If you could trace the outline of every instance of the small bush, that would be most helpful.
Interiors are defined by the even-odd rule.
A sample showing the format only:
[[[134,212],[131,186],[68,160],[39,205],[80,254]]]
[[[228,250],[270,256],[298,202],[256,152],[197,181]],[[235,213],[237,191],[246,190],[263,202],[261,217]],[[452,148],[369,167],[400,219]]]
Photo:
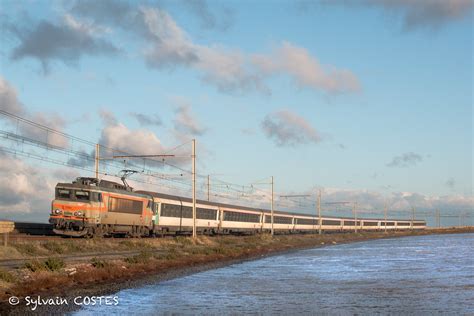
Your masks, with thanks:
[[[175,239],[176,243],[180,244],[184,246],[188,245],[192,245],[193,243],[191,239],[192,238],[181,236],[177,236]]]
[[[61,258],[51,257],[42,262],[38,260],[35,259],[25,263],[25,268],[26,268],[33,272],[41,271],[46,270],[53,272],[53,271],[57,271],[63,268],[65,265],[64,261]]]
[[[134,242],[130,240],[123,240],[125,241],[120,241],[119,245],[127,249],[134,249],[136,246],[135,242]]]
[[[79,252],[87,250],[88,246],[92,251],[94,247],[94,245],[89,240],[83,241],[85,240],[68,240],[68,241],[64,243],[65,251],[72,253],[73,252]]]
[[[51,257],[44,261],[44,265],[47,270],[52,271],[57,271],[63,268],[64,268],[65,264],[63,260],[61,258]]]
[[[6,282],[11,283],[15,281],[15,277],[10,273],[9,272],[2,269],[0,269],[0,280],[2,280]]]
[[[50,251],[55,253],[60,254],[64,253],[64,248],[60,243],[53,241],[48,241],[43,244],[43,247]]]
[[[34,272],[41,271],[46,269],[43,263],[36,259],[35,259],[25,263],[24,267],[32,272]]]
[[[173,260],[177,258],[178,256],[174,253],[167,253],[161,257],[162,259],[167,260]]]
[[[153,256],[150,252],[144,251],[139,254],[134,256],[125,258],[124,261],[130,264],[147,263]]]
[[[109,264],[108,262],[95,257],[91,259],[91,263],[93,267],[98,268],[104,268],[108,266]]]
[[[14,247],[21,253],[28,255],[35,255],[39,254],[39,249],[32,243],[16,243],[18,244],[14,244]]]
[[[232,249],[227,246],[225,246],[219,245],[219,246],[212,248],[215,254],[219,254],[223,255],[230,254],[232,253]]]

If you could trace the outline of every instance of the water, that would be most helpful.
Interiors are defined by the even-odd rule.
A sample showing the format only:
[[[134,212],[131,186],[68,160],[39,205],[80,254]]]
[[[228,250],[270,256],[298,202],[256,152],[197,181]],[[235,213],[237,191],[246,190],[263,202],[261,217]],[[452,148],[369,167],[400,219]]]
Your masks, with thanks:
[[[126,314],[132,312],[136,314],[240,314],[244,313],[259,314],[333,314],[344,315],[381,313],[386,314],[474,314],[474,234],[422,236],[369,241],[301,251],[230,266],[138,288],[124,290],[116,293],[120,301],[119,305],[87,307],[76,314],[80,315],[101,314]]]

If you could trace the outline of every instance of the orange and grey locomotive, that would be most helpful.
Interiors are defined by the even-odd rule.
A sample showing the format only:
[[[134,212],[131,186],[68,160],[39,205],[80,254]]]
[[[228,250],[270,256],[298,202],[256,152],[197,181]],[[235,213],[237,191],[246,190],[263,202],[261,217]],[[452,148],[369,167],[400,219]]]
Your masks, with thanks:
[[[71,183],[58,183],[55,189],[55,198],[52,203],[52,209],[49,222],[53,224],[55,233],[59,234],[79,237],[84,236],[100,236],[118,234],[133,236],[147,236],[153,231],[154,213],[153,200],[151,196],[134,192],[131,188],[114,182],[92,178],[78,178]]]

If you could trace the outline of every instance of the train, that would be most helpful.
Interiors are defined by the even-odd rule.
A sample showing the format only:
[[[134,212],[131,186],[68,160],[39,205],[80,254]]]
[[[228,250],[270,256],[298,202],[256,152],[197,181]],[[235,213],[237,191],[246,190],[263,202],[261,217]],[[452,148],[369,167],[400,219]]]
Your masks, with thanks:
[[[126,182],[122,184],[111,181],[87,177],[79,177],[70,183],[58,183],[55,188],[55,197],[51,205],[51,213],[49,219],[55,234],[74,237],[103,237],[112,236],[145,237],[161,236],[171,234],[190,234],[193,229],[193,216],[192,199],[168,194],[147,191],[133,190]],[[242,234],[271,232],[272,227],[272,216],[270,210],[207,201],[196,200],[196,231],[201,234]],[[337,231],[341,232],[358,230],[363,231],[421,229],[426,229],[426,222],[422,220],[406,220],[362,218],[358,219],[341,217],[316,216],[307,214],[273,211],[273,229],[275,233],[300,233],[322,231]]]

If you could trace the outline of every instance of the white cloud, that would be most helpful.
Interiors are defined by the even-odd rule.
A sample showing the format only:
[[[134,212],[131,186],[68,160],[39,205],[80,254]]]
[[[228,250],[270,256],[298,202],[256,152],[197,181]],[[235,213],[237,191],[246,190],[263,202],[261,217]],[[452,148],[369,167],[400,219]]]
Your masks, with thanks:
[[[104,126],[101,132],[99,143],[103,146],[108,147],[100,155],[111,156],[118,153],[109,150],[112,149],[132,155],[158,155],[166,153],[175,155],[178,157],[167,157],[166,161],[170,162],[175,165],[183,167],[190,165],[190,146],[181,146],[176,150],[171,150],[174,148],[169,148],[163,144],[161,139],[153,132],[145,128],[131,129],[116,119],[113,113],[103,110],[99,112],[104,122]],[[152,160],[147,160],[146,164],[150,167],[164,167],[161,163],[161,158],[152,158]],[[181,133],[172,135],[180,142],[184,140],[177,136],[185,136]],[[142,160],[128,160],[132,166],[134,162],[140,161],[139,165],[144,163]]]
[[[80,16],[93,20],[97,23],[103,23],[115,26],[125,32],[135,34],[144,41],[145,45],[143,56],[146,63],[149,67],[162,71],[180,67],[184,67],[195,70],[203,81],[216,87],[219,91],[231,93],[242,93],[255,91],[269,95],[271,91],[266,82],[269,78],[279,74],[286,75],[293,79],[300,88],[307,88],[330,93],[354,92],[360,90],[360,83],[354,74],[348,70],[337,68],[333,66],[324,66],[305,49],[284,41],[273,55],[260,54],[256,55],[247,53],[235,48],[231,48],[216,44],[210,44],[202,45],[192,40],[185,30],[180,27],[169,13],[155,5],[133,5],[123,2],[117,2],[109,1],[97,3],[87,1],[76,5],[72,12],[76,13]]]
[[[68,139],[61,134],[64,129],[66,122],[62,117],[56,114],[41,112],[32,113],[27,110],[19,100],[15,88],[6,80],[0,76],[0,109],[9,113],[37,123],[38,124],[33,124],[27,123],[12,117],[6,116],[0,116],[8,124],[15,126],[15,132],[33,141],[37,141],[49,144],[50,145],[64,147],[68,145]],[[39,124],[55,130],[55,131],[46,129],[38,125]]]
[[[67,180],[63,178],[66,174],[72,178],[78,175],[76,172],[72,173],[71,170],[61,169],[50,169],[38,166],[31,165],[26,162],[8,154],[4,154],[0,151],[0,177],[2,180],[0,183],[0,217],[16,218],[22,214],[31,214],[31,221],[40,220],[47,221],[50,210],[52,198],[54,200],[54,188],[57,182]]]
[[[197,120],[195,116],[191,111],[191,107],[188,105],[180,105],[176,110],[176,115],[174,121],[174,127],[176,131],[186,134],[201,136],[206,132],[206,128],[202,126],[202,124]]]
[[[321,141],[321,137],[317,130],[311,126],[311,124],[304,118],[294,113],[287,110],[275,112],[266,116],[262,122],[262,128],[265,135],[269,138],[274,140],[278,146],[292,146],[310,143],[318,143]]]
[[[294,45],[288,42],[283,42],[275,51],[273,55],[269,56],[263,55],[255,55],[252,62],[266,75],[273,75],[279,73],[283,73],[289,75],[299,87],[303,88],[305,87],[330,93],[334,93],[355,92],[360,90],[360,84],[356,76],[348,70],[342,69],[338,69],[333,66],[324,66],[305,49]]]
[[[11,84],[0,75],[0,109],[9,113],[19,115],[23,114],[24,110],[23,106],[18,99],[17,93],[13,86],[9,85]]]
[[[150,155],[163,153],[165,149],[160,139],[151,131],[144,129],[131,130],[123,124],[117,121],[112,113],[105,111],[101,111],[101,117],[103,118],[105,125],[102,130],[99,142],[101,145],[131,154]]]

